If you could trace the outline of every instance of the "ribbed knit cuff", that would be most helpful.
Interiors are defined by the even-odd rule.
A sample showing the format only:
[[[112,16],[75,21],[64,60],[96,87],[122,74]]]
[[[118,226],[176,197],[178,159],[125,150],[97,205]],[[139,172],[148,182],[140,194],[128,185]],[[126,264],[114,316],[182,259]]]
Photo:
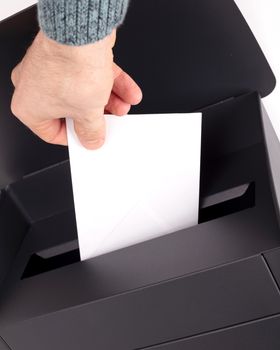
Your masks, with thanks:
[[[41,29],[48,37],[63,44],[78,46],[93,43],[104,38],[108,35],[118,26],[123,22],[126,14],[129,0],[38,0],[38,18]]]

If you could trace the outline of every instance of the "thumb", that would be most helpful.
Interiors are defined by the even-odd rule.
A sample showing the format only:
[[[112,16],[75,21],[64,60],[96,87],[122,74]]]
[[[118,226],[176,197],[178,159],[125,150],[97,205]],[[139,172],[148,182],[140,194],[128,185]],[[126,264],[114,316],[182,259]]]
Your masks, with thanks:
[[[79,120],[74,120],[74,124],[76,133],[81,143],[84,147],[88,149],[93,150],[100,148],[104,144],[105,138],[105,130],[106,128],[104,114],[104,109],[96,111],[91,115]]]

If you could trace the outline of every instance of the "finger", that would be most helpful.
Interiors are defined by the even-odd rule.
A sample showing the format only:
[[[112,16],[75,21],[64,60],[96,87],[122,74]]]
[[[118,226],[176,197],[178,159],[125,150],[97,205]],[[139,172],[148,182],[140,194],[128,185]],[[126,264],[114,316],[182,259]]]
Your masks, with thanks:
[[[105,138],[105,129],[106,129],[105,125],[104,110],[98,110],[88,117],[84,117],[83,119],[78,120],[74,120],[74,124],[76,133],[81,143],[84,147],[88,149],[93,150],[100,148],[104,144]]]
[[[11,74],[11,80],[15,88],[17,86],[19,78],[20,70],[20,64],[18,64],[13,70]]]
[[[53,119],[55,120],[51,120],[43,121],[38,124],[31,125],[27,125],[32,131],[34,133],[44,141],[51,144],[63,145],[66,146],[67,144],[67,137],[65,120],[63,119]]]
[[[13,95],[11,103],[11,110],[14,116],[31,130],[35,134],[43,140],[48,143],[56,144],[61,145],[67,145],[67,139],[66,126],[65,119],[46,117],[44,119],[36,117],[30,113],[25,111],[24,105],[17,94],[17,90],[16,89]]]
[[[122,99],[126,103],[131,105],[135,105],[141,102],[143,96],[140,88],[133,79],[118,66],[115,63],[113,67],[114,75],[114,81],[113,92]]]
[[[131,108],[131,105],[127,103],[122,100],[116,95],[112,92],[107,105],[106,104],[105,111],[106,111],[117,116],[122,116],[127,115]]]

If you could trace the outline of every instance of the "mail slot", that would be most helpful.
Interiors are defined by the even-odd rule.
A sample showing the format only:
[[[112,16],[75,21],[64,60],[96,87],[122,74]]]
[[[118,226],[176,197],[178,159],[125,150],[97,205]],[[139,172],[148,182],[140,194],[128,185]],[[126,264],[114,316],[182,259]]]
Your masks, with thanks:
[[[200,209],[200,223],[216,219],[220,217],[228,215],[253,207],[255,204],[255,184],[253,183],[241,186],[207,197],[203,202],[207,204],[211,203],[211,204]],[[27,278],[72,264],[80,261],[80,257],[78,245],[78,240],[69,242],[35,253],[31,255],[21,278]]]
[[[277,262],[280,245],[278,167],[274,160],[280,150],[278,141],[261,101],[263,97],[271,93],[275,85],[275,78],[260,48],[233,0],[214,0],[207,2],[202,0],[174,1],[174,9],[168,11],[167,1],[142,0],[131,2],[126,23],[120,29],[115,55],[117,62],[136,78],[143,88],[145,97],[142,104],[133,109],[132,113],[160,113],[201,111],[203,112],[199,225],[84,261],[80,261],[69,163],[66,149],[43,143],[10,115],[9,102],[12,87],[9,81],[9,70],[20,58],[37,29],[35,7],[30,9],[0,24],[0,43],[4,49],[0,59],[1,80],[0,89],[0,182],[2,190],[0,201],[0,346],[15,350],[28,349],[71,349],[83,348],[129,350],[141,349],[186,350],[223,349],[234,343],[237,349],[279,349],[280,299]],[[140,20],[146,18],[144,27]]]

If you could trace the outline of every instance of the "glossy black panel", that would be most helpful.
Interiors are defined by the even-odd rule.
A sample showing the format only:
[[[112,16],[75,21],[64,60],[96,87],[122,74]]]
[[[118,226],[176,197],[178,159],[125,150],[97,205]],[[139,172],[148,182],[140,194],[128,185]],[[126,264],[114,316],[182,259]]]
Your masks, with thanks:
[[[280,313],[280,297],[261,257],[257,257],[189,276],[114,296],[106,299],[84,304],[58,312],[46,314],[42,317],[28,319],[23,322],[16,322],[8,327],[1,329],[1,334],[8,344],[15,350],[30,349],[51,350],[65,349],[72,350],[89,348],[101,350],[115,349],[122,350],[133,350],[142,348],[237,324]],[[70,293],[83,293],[78,280],[73,280]],[[61,290],[49,290],[48,292],[62,297]],[[33,293],[33,299],[41,298],[40,293]],[[100,286],[92,285],[92,293]],[[127,278],[119,275],[114,279]],[[64,298],[69,297],[65,293]]]

